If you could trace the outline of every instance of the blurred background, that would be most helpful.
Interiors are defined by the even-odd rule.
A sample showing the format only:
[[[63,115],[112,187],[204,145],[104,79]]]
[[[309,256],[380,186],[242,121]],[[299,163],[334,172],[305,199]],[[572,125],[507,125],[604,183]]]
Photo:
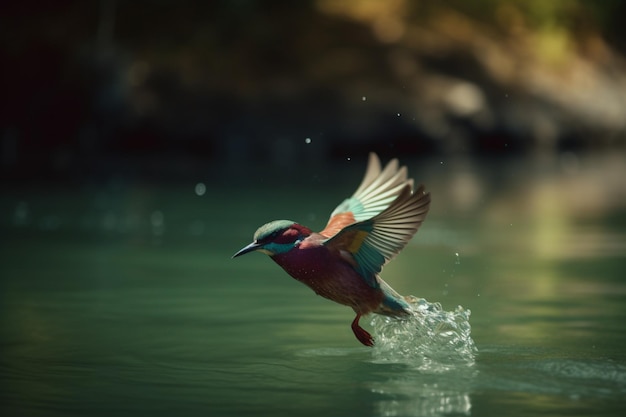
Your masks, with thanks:
[[[185,410],[187,415],[250,415],[253,410],[271,410],[273,415],[470,415],[569,415],[581,413],[623,416],[626,387],[626,280],[626,2],[618,0],[368,0],[232,1],[146,0],[25,0],[3,3],[0,18],[0,314],[0,402],[4,415],[168,415]],[[472,334],[478,349],[477,365],[427,377],[413,369],[375,364],[369,351],[357,345],[349,328],[350,310],[317,297],[259,253],[232,260],[229,256],[250,241],[256,228],[269,220],[287,218],[321,231],[332,209],[356,189],[372,150],[385,162],[396,156],[432,194],[431,212],[417,235],[382,274],[398,292],[426,298],[452,311],[458,304],[471,310]]]
[[[626,33],[620,17],[626,13],[625,2],[574,0],[465,1],[393,0],[222,1],[112,0],[91,1],[59,0],[51,2],[27,0],[3,5],[0,48],[3,68],[0,121],[2,178],[12,180],[98,178],[129,174],[158,179],[206,174],[207,165],[220,165],[214,174],[249,174],[262,165],[289,169],[306,161],[325,162],[374,151],[387,156],[424,156],[456,154],[502,156],[623,149],[626,145]]]

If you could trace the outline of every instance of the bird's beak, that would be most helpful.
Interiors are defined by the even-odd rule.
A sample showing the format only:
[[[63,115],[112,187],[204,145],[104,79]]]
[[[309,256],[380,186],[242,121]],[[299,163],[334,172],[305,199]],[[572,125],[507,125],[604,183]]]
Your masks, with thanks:
[[[234,258],[245,254],[251,252],[261,249],[263,245],[260,244],[255,241],[253,241],[253,242],[241,249],[232,256],[232,258]]]

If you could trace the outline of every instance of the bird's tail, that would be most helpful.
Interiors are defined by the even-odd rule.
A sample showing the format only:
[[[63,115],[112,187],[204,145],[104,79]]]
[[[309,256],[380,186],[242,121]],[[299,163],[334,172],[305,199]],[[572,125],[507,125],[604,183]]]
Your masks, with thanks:
[[[410,314],[411,309],[409,304],[404,297],[397,292],[395,290],[379,277],[378,280],[381,289],[384,295],[382,302],[379,308],[375,313],[390,316],[400,316]]]

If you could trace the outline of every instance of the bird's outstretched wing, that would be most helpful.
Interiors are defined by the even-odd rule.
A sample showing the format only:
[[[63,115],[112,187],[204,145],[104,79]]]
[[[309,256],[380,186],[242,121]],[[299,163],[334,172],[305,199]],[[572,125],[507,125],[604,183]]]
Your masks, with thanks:
[[[399,195],[405,186],[413,187],[413,179],[407,179],[407,171],[405,166],[399,167],[397,159],[392,159],[382,171],[380,161],[376,154],[370,153],[368,165],[365,175],[360,185],[352,196],[344,201],[333,211],[325,228],[319,233],[328,238],[331,238],[348,225],[369,219],[384,211]]]
[[[328,248],[339,251],[344,259],[351,263],[357,271],[369,285],[375,288],[379,286],[377,275],[381,270],[383,266],[400,252],[417,231],[427,215],[430,203],[430,194],[425,192],[422,185],[414,193],[410,184],[405,184],[397,197],[388,207],[374,217],[351,224],[345,227],[324,243]]]

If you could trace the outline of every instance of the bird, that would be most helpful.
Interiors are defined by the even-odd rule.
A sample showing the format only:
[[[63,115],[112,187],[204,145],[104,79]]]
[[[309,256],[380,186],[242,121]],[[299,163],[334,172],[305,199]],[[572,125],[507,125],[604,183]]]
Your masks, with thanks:
[[[425,219],[430,207],[430,193],[421,185],[414,190],[413,179],[407,178],[407,166],[399,166],[398,159],[393,159],[382,169],[379,157],[374,153],[370,153],[365,174],[357,190],[334,209],[324,229],[318,233],[292,220],[277,220],[264,224],[255,231],[252,242],[235,253],[232,258],[253,252],[265,253],[292,277],[308,286],[318,295],[353,309],[356,315],[351,324],[351,328],[358,341],[369,347],[374,345],[373,336],[359,325],[360,317],[372,313],[395,317],[407,316],[412,313],[408,297],[402,296],[380,277],[381,269],[400,252],[415,234]]]

